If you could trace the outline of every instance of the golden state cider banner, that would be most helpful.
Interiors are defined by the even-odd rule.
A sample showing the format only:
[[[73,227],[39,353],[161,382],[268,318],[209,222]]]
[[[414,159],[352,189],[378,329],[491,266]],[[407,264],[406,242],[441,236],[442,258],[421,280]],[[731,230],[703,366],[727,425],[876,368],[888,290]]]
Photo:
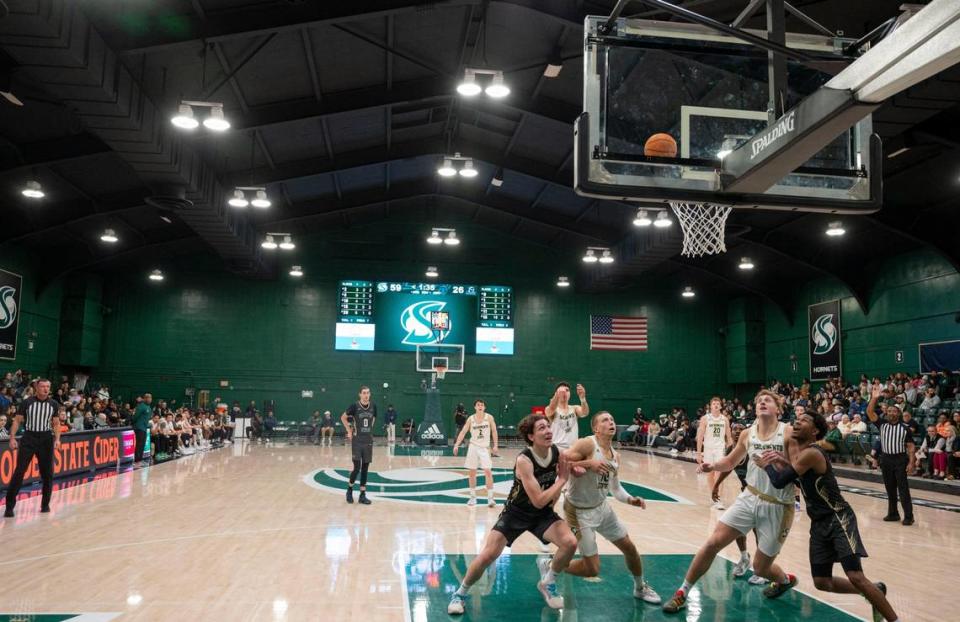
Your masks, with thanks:
[[[0,359],[16,359],[16,352],[22,282],[22,276],[0,269]]]
[[[109,429],[101,431],[74,432],[60,435],[61,447],[54,452],[54,478],[86,472],[91,472],[103,467],[116,466],[118,462],[124,462],[132,460],[131,434],[129,429]],[[16,463],[17,452],[9,450],[9,440],[2,440],[0,444],[0,489],[8,488]],[[33,458],[24,478],[24,484],[38,481],[40,477],[37,459]]]

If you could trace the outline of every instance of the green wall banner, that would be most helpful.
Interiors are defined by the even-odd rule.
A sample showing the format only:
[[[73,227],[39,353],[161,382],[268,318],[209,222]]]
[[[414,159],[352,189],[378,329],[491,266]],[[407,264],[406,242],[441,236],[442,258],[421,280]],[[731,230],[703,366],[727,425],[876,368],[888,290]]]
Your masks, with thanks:
[[[825,380],[842,376],[841,350],[840,300],[837,299],[808,306],[808,325],[810,361],[810,380]]]

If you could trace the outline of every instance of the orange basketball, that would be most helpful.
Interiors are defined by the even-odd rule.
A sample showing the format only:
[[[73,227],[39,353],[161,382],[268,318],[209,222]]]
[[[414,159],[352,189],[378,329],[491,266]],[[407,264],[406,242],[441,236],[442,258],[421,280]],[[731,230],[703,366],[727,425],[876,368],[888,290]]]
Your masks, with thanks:
[[[677,145],[676,141],[671,135],[664,133],[657,133],[648,138],[644,146],[644,155],[648,157],[653,157],[674,158],[677,154]]]

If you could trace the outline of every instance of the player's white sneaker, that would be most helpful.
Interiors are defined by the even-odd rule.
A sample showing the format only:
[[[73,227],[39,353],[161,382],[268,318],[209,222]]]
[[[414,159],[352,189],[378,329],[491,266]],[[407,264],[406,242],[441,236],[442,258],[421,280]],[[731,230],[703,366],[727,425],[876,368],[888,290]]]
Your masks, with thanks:
[[[552,551],[551,547],[550,547],[549,543],[545,543],[541,542],[539,545],[540,549],[543,553],[551,553]]]
[[[468,501],[467,504],[468,507],[472,507],[476,506],[477,502],[475,496],[471,496]]]
[[[556,582],[545,583],[542,581],[538,583],[538,589],[542,595],[548,607],[555,609],[562,609],[564,605],[564,599],[559,593]]]
[[[717,500],[710,506],[714,509],[719,510],[724,510],[726,509],[724,505],[721,500]]]
[[[740,557],[742,558],[736,563],[732,573],[734,577],[740,577],[744,576],[750,567],[751,560],[749,553],[746,553]]]
[[[448,605],[447,611],[449,615],[461,615],[464,613],[465,609],[466,596],[462,596],[456,593],[454,593]]]
[[[769,580],[756,574],[753,574],[748,581],[749,584],[754,585],[765,585],[769,583]]]
[[[661,597],[658,595],[648,583],[644,581],[641,587],[635,586],[633,593],[634,597],[642,600],[645,602],[652,604],[660,604],[662,601]]]

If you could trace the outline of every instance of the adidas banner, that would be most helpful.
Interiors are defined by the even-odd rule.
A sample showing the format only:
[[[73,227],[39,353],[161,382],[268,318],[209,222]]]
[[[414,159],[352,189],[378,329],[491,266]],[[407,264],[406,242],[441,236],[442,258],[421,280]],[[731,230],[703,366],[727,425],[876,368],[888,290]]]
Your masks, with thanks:
[[[442,422],[435,422],[424,421],[418,428],[416,436],[416,441],[418,445],[432,445],[436,444],[447,445],[447,439]]]
[[[826,302],[810,305],[808,309],[808,334],[810,369],[810,379],[814,381],[840,377],[842,373],[841,358],[841,343],[840,300],[834,300]]]
[[[22,283],[22,276],[0,269],[0,359],[15,359],[16,355]]]

